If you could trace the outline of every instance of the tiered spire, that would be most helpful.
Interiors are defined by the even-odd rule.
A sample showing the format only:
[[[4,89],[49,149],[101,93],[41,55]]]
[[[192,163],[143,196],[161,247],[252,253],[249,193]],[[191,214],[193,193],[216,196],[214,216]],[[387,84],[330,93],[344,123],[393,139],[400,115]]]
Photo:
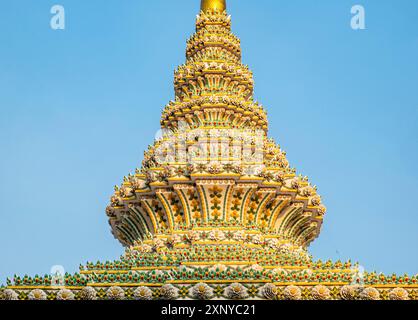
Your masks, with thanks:
[[[156,237],[168,239],[177,234],[185,236],[205,227],[217,234],[223,234],[227,231],[237,232],[245,237],[256,232],[263,239],[271,240],[280,246],[287,245],[298,255],[319,235],[325,210],[315,186],[311,186],[307,178],[296,175],[286,158],[286,153],[271,139],[267,138],[268,122],[265,110],[253,100],[254,83],[252,74],[248,67],[242,64],[240,41],[231,31],[231,19],[226,12],[226,2],[221,0],[202,0],[200,13],[197,17],[195,34],[187,41],[186,62],[176,70],[174,79],[175,99],[166,106],[162,114],[161,123],[164,134],[145,153],[142,168],[137,170],[136,174],[125,178],[122,186],[117,188],[107,212],[114,236],[128,248],[139,241],[150,241]]]
[[[164,110],[162,115],[161,124],[164,129],[177,130],[179,122],[186,123],[192,129],[210,126],[218,128],[244,128],[259,129],[267,131],[268,127],[267,115],[263,107],[253,100],[254,81],[252,73],[249,68],[241,63],[241,53],[240,40],[231,31],[231,18],[227,15],[225,1],[202,1],[202,10],[197,18],[196,27],[196,33],[187,41],[186,58],[186,63],[176,70],[174,83],[175,91],[175,101],[171,101]]]

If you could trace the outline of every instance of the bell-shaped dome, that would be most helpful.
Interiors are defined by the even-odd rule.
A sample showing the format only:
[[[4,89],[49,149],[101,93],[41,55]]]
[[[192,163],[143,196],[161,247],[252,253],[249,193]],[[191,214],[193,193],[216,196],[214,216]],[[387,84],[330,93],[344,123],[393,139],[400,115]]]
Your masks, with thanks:
[[[231,31],[231,21],[225,10],[225,0],[202,0],[201,11],[196,20],[196,33],[187,41],[186,62],[175,71],[174,79],[175,99],[164,108],[161,119],[162,137],[153,143],[145,153],[142,165],[135,174],[125,177],[122,187],[117,187],[107,211],[114,236],[124,245],[128,247],[139,241],[150,241],[156,237],[166,241],[177,234],[183,239],[189,232],[207,230],[215,232],[241,232],[247,236],[255,233],[281,244],[287,244],[303,250],[319,235],[325,210],[315,186],[310,185],[307,178],[296,174],[287,161],[286,154],[273,140],[268,138],[268,123],[266,110],[253,99],[254,82],[252,72],[241,61],[240,41]],[[218,239],[220,245],[229,239]]]

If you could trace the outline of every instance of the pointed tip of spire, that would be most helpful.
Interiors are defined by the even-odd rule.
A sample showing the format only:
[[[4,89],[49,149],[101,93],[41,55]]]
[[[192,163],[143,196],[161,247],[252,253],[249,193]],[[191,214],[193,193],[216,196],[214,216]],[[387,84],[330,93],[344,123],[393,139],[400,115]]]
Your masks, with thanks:
[[[205,12],[209,10],[214,10],[222,12],[226,10],[226,0],[201,0],[201,11]]]

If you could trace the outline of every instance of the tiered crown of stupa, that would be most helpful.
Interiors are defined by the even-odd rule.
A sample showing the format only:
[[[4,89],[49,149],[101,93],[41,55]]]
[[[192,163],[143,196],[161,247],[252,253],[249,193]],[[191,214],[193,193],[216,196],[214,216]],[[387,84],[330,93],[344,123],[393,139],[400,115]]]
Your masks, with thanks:
[[[295,170],[290,167],[285,154],[275,142],[267,137],[268,125],[266,112],[253,98],[253,77],[249,68],[241,63],[240,41],[231,31],[231,18],[226,12],[225,0],[203,0],[196,24],[196,33],[187,41],[186,62],[175,71],[174,81],[175,97],[163,110],[161,122],[163,133],[147,150],[141,169],[137,169],[135,174],[125,177],[121,187],[117,187],[107,211],[113,234],[126,247],[158,238],[168,244],[173,237],[187,238],[190,233],[199,234],[206,231],[222,235],[222,241],[230,241],[238,233],[251,242],[267,241],[302,252],[318,236],[325,211],[315,187],[310,185],[307,178],[295,174]],[[231,239],[223,239],[225,234],[230,234]],[[210,239],[199,239],[204,242]],[[211,241],[217,241],[216,236]]]
[[[175,89],[175,101],[170,102],[163,112],[161,123],[163,128],[176,130],[179,121],[186,122],[190,128],[208,127],[213,128],[246,128],[267,130],[268,126],[266,111],[260,105],[253,101],[253,88],[254,82],[252,74],[248,67],[241,63],[241,55],[240,40],[231,31],[231,19],[225,11],[220,11],[216,8],[226,8],[223,1],[213,1],[212,6],[203,1],[202,6],[204,11],[198,16],[196,26],[196,33],[187,41],[186,64],[179,67],[175,73],[174,85]]]

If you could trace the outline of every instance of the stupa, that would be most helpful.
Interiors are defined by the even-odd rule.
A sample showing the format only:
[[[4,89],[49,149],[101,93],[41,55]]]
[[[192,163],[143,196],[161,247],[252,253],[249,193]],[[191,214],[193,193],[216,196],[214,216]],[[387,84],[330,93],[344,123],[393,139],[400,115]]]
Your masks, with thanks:
[[[124,178],[121,186],[115,187],[115,192],[106,211],[113,235],[126,249],[119,261],[90,263],[81,266],[78,274],[13,277],[1,291],[1,298],[10,300],[135,299],[140,300],[163,299],[192,299],[349,300],[362,299],[371,300],[388,299],[397,300],[418,299],[417,277],[361,273],[352,262],[315,261],[306,249],[319,235],[326,210],[316,188],[303,176],[297,174],[286,159],[286,154],[274,140],[268,137],[268,121],[265,109],[253,99],[254,80],[251,71],[241,61],[240,40],[231,33],[231,17],[226,13],[226,0],[201,0],[201,12],[197,17],[195,34],[187,41],[186,62],[175,71],[174,79],[175,99],[164,108],[161,119],[162,135],[146,150],[142,167]]]

